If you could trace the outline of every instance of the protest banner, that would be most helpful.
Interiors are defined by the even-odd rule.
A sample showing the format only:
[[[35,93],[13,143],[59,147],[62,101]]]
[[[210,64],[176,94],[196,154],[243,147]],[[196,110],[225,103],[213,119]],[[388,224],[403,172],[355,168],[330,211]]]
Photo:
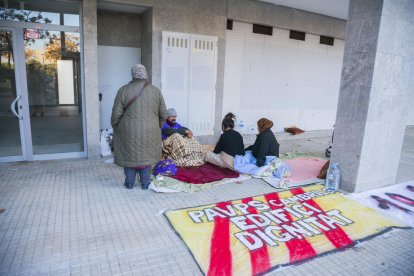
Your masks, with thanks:
[[[208,205],[169,211],[164,214],[172,226],[185,243],[198,264],[202,272],[208,275],[258,275],[280,267],[299,263],[323,254],[352,246],[358,241],[383,233],[392,228],[405,226],[397,222],[383,216],[372,209],[347,198],[339,192],[331,192],[325,191],[323,185],[312,185],[304,187],[299,187],[289,190]]]

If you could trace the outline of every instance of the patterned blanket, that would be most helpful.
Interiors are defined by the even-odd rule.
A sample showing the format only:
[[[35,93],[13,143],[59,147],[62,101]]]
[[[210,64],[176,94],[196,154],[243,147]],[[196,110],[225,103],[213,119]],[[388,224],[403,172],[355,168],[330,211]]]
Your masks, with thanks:
[[[201,145],[195,137],[190,138],[184,137],[177,133],[172,135],[165,140],[164,141],[162,146],[163,154],[173,161],[178,166],[184,167],[199,166],[204,164],[204,156],[203,149]]]

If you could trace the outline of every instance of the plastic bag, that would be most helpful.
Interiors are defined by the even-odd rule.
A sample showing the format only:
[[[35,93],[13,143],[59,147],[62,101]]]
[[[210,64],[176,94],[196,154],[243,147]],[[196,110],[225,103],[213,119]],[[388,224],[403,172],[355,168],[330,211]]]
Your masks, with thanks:
[[[112,130],[104,129],[102,130],[101,131],[100,140],[101,152],[101,156],[109,156],[112,154],[110,145],[109,140],[110,135],[112,135]]]
[[[157,176],[159,174],[167,176],[175,175],[177,171],[177,168],[173,161],[169,159],[165,159],[158,162],[155,166],[153,170],[153,174]]]

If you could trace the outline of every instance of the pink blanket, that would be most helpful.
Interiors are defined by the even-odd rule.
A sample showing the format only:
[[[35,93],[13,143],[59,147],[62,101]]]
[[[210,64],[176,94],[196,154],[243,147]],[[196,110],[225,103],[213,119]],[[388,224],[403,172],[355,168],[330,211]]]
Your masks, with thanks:
[[[288,164],[291,169],[292,175],[285,179],[291,182],[299,182],[313,179],[317,178],[322,167],[326,162],[326,160],[318,158],[313,158],[300,157],[288,160],[283,161]]]

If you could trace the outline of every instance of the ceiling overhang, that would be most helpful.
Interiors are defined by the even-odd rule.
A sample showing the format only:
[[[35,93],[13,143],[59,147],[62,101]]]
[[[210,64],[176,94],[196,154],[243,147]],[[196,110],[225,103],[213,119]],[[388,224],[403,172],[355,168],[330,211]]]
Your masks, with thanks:
[[[347,20],[348,14],[349,0],[257,0],[260,1],[270,3],[276,5],[297,9],[314,13],[332,17]]]

